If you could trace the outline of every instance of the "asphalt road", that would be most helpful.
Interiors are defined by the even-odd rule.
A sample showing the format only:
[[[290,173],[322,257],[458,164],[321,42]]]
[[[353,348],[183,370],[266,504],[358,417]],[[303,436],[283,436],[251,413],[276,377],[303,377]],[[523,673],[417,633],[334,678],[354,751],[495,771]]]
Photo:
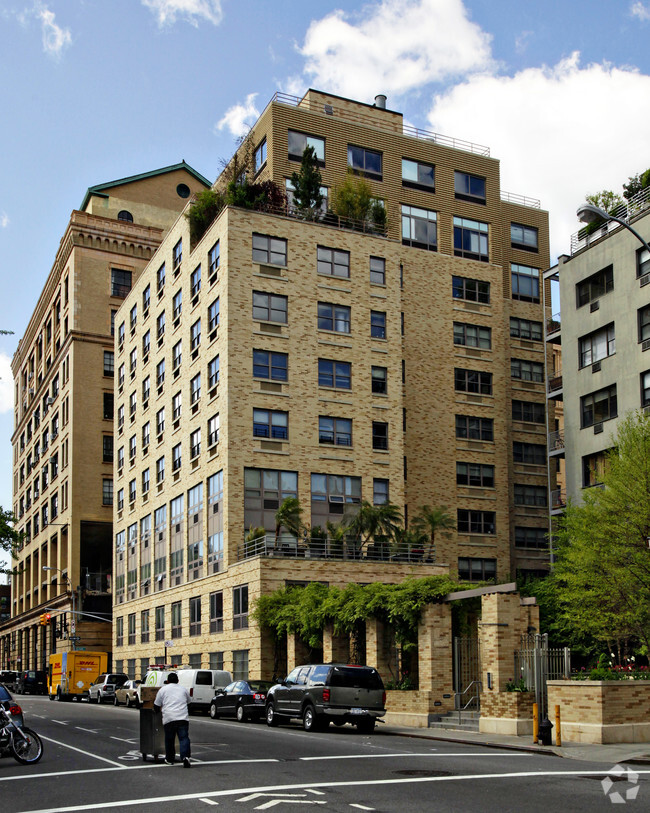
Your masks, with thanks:
[[[636,777],[615,778],[607,796],[601,782],[614,766],[397,735],[383,725],[372,735],[362,736],[349,726],[306,734],[297,723],[270,730],[264,723],[245,723],[192,716],[190,726],[193,768],[143,761],[139,749],[139,714],[136,710],[78,703],[56,703],[42,697],[20,697],[28,726],[39,732],[44,742],[44,756],[37,765],[23,767],[10,758],[0,760],[0,813],[59,813],[77,811],[202,811],[218,805],[224,811],[293,810],[298,803],[333,812],[367,810],[387,813],[483,811],[547,813],[551,811],[611,811],[615,792],[632,812],[650,809],[650,771],[639,768]]]

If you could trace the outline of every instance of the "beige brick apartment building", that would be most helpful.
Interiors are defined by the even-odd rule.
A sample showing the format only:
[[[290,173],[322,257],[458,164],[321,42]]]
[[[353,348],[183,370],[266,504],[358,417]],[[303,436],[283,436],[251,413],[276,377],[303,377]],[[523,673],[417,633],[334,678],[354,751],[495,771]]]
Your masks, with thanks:
[[[13,437],[13,509],[25,541],[13,563],[18,573],[12,578],[11,619],[0,630],[0,662],[4,668],[43,668],[50,653],[70,646],[73,631],[80,636],[79,645],[88,648],[111,648],[112,505],[113,501],[114,314],[191,195],[209,185],[205,179],[184,163],[89,188],[79,210],[73,211],[41,295],[12,361],[15,390],[15,427]],[[84,610],[93,615],[73,624],[73,591],[76,611]],[[53,618],[47,626],[39,626],[39,617],[49,609]]]
[[[315,222],[299,219],[291,209],[275,214],[230,207],[221,212],[197,245],[191,245],[187,217],[179,217],[120,308],[116,320],[114,665],[138,677],[153,660],[233,670],[237,676],[270,677],[274,667],[272,645],[247,617],[255,597],[288,583],[321,580],[338,585],[447,572],[468,580],[499,579],[547,567],[547,470],[541,270],[549,267],[548,216],[535,201],[501,192],[498,162],[482,147],[408,128],[397,112],[310,90],[302,100],[277,95],[249,133],[257,180],[271,179],[284,188],[308,144],[315,148],[328,197],[350,167],[364,174],[388,212],[388,236],[341,228],[336,218]],[[448,507],[458,530],[437,542],[435,565],[421,556],[390,556],[369,548],[358,558],[345,558],[330,542],[283,538],[280,548],[274,544],[275,510],[286,496],[298,496],[307,526],[323,527],[360,501],[396,503],[408,519],[424,504]],[[268,535],[253,546],[244,543],[248,528],[262,526]]]

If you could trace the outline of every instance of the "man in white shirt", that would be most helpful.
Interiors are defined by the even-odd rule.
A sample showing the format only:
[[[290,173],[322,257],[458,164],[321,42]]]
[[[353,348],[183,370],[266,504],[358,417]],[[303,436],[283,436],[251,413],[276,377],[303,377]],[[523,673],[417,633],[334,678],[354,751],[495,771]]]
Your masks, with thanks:
[[[186,769],[191,767],[190,756],[189,721],[188,705],[190,701],[189,691],[178,683],[178,675],[173,672],[168,675],[167,680],[157,693],[154,703],[162,712],[162,718],[165,735],[165,763],[172,766],[175,761],[175,739],[178,734],[181,761]]]

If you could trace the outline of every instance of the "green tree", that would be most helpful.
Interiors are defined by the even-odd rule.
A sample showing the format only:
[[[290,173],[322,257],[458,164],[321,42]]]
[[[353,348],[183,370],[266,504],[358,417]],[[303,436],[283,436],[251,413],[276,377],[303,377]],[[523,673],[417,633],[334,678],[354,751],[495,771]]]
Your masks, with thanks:
[[[374,505],[364,499],[360,504],[358,510],[345,521],[349,534],[359,541],[359,550],[371,539],[376,543],[393,543],[402,524],[402,516],[399,508],[391,503],[385,503],[381,505]]]
[[[302,508],[299,501],[296,497],[286,497],[280,505],[275,514],[276,529],[275,532],[275,545],[278,546],[282,528],[284,527],[289,533],[297,537],[300,533],[303,527],[302,518]]]
[[[420,507],[418,514],[413,519],[413,529],[427,536],[429,540],[429,549],[426,559],[435,559],[435,549],[436,535],[449,536],[450,532],[455,529],[455,523],[453,518],[445,506],[436,506],[424,505]]]
[[[294,172],[291,177],[291,181],[294,191],[293,195],[295,205],[299,213],[307,220],[312,220],[316,218],[322,206],[323,200],[321,189],[323,183],[317,160],[315,149],[311,146],[307,146],[303,153],[301,165],[299,172]]]
[[[628,201],[641,191],[649,186],[650,186],[650,169],[648,169],[644,172],[630,177],[627,184],[623,184],[623,197]]]
[[[349,169],[344,179],[334,187],[332,198],[332,210],[340,217],[362,223],[369,219],[373,198],[371,185],[366,180]]]
[[[14,515],[9,511],[6,511],[0,506],[0,549],[11,557],[13,557],[17,551],[22,540],[23,535],[15,529],[14,525],[15,519]],[[0,567],[0,573],[9,574],[13,572],[13,568]]]
[[[226,204],[226,200],[223,194],[211,188],[203,190],[196,195],[186,216],[189,222],[190,230],[190,237],[192,248],[198,243],[209,227],[219,214]]]

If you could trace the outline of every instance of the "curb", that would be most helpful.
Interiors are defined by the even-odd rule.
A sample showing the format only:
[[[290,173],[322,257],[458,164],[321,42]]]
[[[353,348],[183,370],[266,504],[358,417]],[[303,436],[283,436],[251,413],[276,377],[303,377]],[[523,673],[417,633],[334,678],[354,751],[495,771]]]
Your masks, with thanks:
[[[569,758],[568,755],[563,754],[553,750],[546,750],[547,747],[531,745],[522,745],[489,741],[480,741],[458,737],[444,737],[427,734],[412,733],[409,731],[385,731],[386,734],[394,736],[404,736],[409,738],[429,740],[469,745],[475,745],[497,749],[534,753],[540,755],[564,758]]]

